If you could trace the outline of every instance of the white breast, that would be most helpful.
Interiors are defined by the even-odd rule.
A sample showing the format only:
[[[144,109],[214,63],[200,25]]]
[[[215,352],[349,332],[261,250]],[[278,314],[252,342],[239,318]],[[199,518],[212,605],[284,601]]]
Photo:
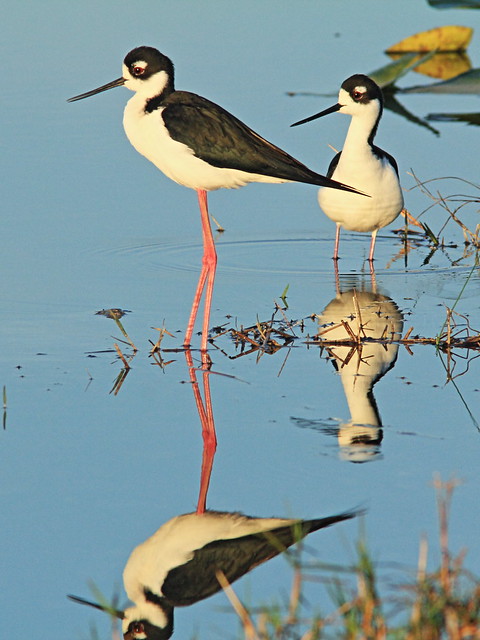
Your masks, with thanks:
[[[367,140],[377,114],[364,109],[361,114],[352,117],[339,161],[332,178],[349,185],[371,196],[366,197],[327,188],[319,189],[318,198],[320,206],[326,215],[346,229],[351,231],[370,232],[377,230],[391,223],[398,215],[403,207],[403,196],[396,172],[389,162],[374,155]]]
[[[320,188],[318,195],[318,203],[326,215],[346,229],[351,231],[368,232],[381,228],[393,222],[403,208],[403,194],[395,171],[389,162],[370,157],[359,157],[342,164],[343,154],[332,178],[350,185],[370,196],[366,197],[327,188]]]

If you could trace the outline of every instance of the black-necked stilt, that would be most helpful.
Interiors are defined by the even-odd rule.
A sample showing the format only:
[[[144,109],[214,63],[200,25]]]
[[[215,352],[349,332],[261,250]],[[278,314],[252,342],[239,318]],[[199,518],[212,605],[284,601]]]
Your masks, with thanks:
[[[189,346],[203,289],[207,283],[201,348],[205,351],[207,343],[209,315],[216,267],[216,253],[208,215],[207,192],[221,188],[237,188],[251,182],[265,182],[276,183],[296,181],[358,193],[355,189],[314,172],[292,157],[257,134],[223,108],[193,93],[174,90],[174,68],[170,59],[152,47],[143,46],[132,50],[124,59],[122,77],[98,88],[70,99],[76,101],[115,87],[123,85],[135,92],[125,108],[123,122],[126,135],[137,151],[151,161],[172,180],[197,191],[201,215],[204,251],[201,272],[183,344]]]
[[[125,640],[165,640],[173,634],[174,607],[189,606],[222,590],[216,574],[223,573],[230,584],[257,566],[274,557],[310,533],[356,516],[360,513],[353,511],[319,519],[301,520],[270,518],[253,518],[236,513],[208,511],[201,515],[191,513],[175,517],[162,526],[155,534],[134,549],[123,572],[124,585],[128,596],[135,604],[124,611],[116,610],[73,596],[68,596],[77,602],[110,612],[122,619],[122,627]]]
[[[333,259],[338,260],[338,249],[341,226],[350,231],[371,232],[371,240],[369,260],[372,264],[377,231],[395,220],[403,208],[403,195],[399,180],[397,163],[391,155],[373,144],[383,109],[383,97],[380,87],[367,75],[357,74],[345,80],[340,89],[338,103],[319,113],[295,123],[291,126],[296,126],[337,111],[353,116],[351,121],[342,151],[334,157],[328,169],[327,176],[347,183],[368,194],[370,198],[356,198],[347,193],[341,193],[321,188],[318,195],[319,204],[325,214],[337,224],[334,254]]]

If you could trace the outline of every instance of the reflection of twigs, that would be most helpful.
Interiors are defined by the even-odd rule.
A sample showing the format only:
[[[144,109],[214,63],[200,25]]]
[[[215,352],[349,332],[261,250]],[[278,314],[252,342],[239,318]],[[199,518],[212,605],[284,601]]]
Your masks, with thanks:
[[[88,382],[85,388],[85,392],[87,391],[91,384],[93,380],[93,376],[91,374],[88,369],[86,371],[88,375]]]
[[[120,372],[115,380],[112,388],[109,393],[113,393],[114,395],[118,394],[131,368],[129,364],[135,356],[135,353],[130,356],[128,360],[124,356],[117,343],[113,343],[118,355],[122,362],[124,366]]]
[[[167,365],[175,361],[173,360],[166,361],[162,358],[161,351],[161,344],[165,335],[172,337],[175,337],[163,327],[161,328],[155,328],[153,329],[159,332],[159,336],[156,342],[154,344],[150,339],[149,341],[152,346],[150,350],[149,355],[153,358],[154,362],[164,370]]]
[[[3,389],[3,429],[6,430],[7,409],[7,396],[6,387],[4,384]]]
[[[396,261],[404,257],[405,266],[407,266],[407,259],[409,254],[413,247],[412,241],[414,240],[418,242],[428,239],[424,225],[415,218],[405,207],[400,213],[404,217],[405,223],[403,227],[398,229],[394,229],[393,232],[399,235],[403,242],[402,246],[395,256],[393,256],[387,264],[385,268],[389,269]],[[422,231],[417,231],[410,228],[409,224],[419,228]]]
[[[383,330],[375,329],[377,337],[371,337],[369,322],[362,319],[357,308],[355,315],[358,321],[356,326],[344,320],[321,327],[314,336],[307,335],[303,342],[307,347],[317,346],[328,351],[338,346],[350,347],[349,353],[342,359],[343,366],[347,365],[357,353],[360,362],[366,361],[362,353],[363,344],[381,344],[386,348],[392,344],[402,345],[409,354],[413,355],[412,347],[419,345],[435,347],[447,355],[447,382],[467,372],[469,363],[480,355],[480,332],[472,328],[468,318],[460,315],[447,308],[447,318],[442,329],[437,336],[427,337],[413,334],[413,326],[401,337],[387,317]],[[305,320],[315,321],[320,317],[315,314],[301,320],[288,320],[282,311],[282,319],[276,318],[277,308],[270,319],[263,322],[259,320],[249,327],[231,328],[224,326],[221,333],[212,339],[212,345],[231,360],[257,353],[257,360],[265,354],[272,355],[287,347],[288,353],[279,371],[279,376],[284,368],[293,343],[299,339],[294,330],[306,331]],[[219,338],[229,334],[238,353],[231,355],[223,348],[215,343]],[[466,370],[454,374],[457,359],[465,359],[467,363]],[[331,331],[335,332],[343,327],[344,337],[330,337]],[[462,350],[468,350],[462,355]]]
[[[125,369],[130,369],[130,366],[125,357],[121,351],[117,343],[114,343],[114,347],[116,350],[119,357],[122,361],[124,365]]]
[[[130,368],[122,368],[118,375],[117,376],[112,387],[112,388],[109,393],[111,394],[112,393],[116,396],[119,392],[130,370]]]
[[[474,264],[471,269],[458,295],[451,309],[453,311],[460,299],[467,285],[475,270],[478,266],[479,260],[477,254]],[[448,311],[447,314],[447,318],[443,324],[441,329],[440,334],[444,331],[446,325],[449,318]],[[468,321],[467,319],[467,327],[468,325]]]
[[[454,378],[448,368],[445,364],[440,353],[439,357],[442,364],[447,374],[447,382],[451,382],[457,393],[462,403],[465,407],[474,426],[480,433],[480,426],[470,409],[461,392],[456,383]],[[457,377],[467,372],[465,371],[462,373],[454,377]]]

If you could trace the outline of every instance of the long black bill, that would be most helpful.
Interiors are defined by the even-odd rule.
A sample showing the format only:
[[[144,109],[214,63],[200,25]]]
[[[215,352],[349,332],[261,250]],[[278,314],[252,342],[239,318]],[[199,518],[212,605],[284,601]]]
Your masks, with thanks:
[[[124,619],[124,613],[122,610],[118,610],[112,607],[101,605],[73,595],[66,596],[71,600],[77,603],[89,606],[105,612],[117,618]]]
[[[117,79],[100,87],[85,93],[76,96],[68,99],[67,102],[72,102],[80,100],[89,97],[116,87],[121,86],[125,83],[125,78],[121,77]]]
[[[341,109],[342,105],[338,103],[323,111],[311,116],[301,120],[291,125],[291,127],[301,125],[321,117],[337,111]]]

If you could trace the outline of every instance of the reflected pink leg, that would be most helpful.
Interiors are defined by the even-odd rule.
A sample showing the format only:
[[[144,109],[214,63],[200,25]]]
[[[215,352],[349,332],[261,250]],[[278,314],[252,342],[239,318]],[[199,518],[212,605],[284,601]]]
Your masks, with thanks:
[[[212,407],[209,380],[210,382],[210,373],[206,369],[203,374],[203,379],[205,402],[205,420],[202,424],[203,449],[201,475],[199,495],[197,505],[197,513],[204,513],[206,509],[206,501],[213,465],[217,444],[216,434]],[[203,368],[208,366],[204,361]]]
[[[196,404],[202,427],[203,448],[200,486],[196,512],[198,514],[203,514],[206,509],[206,501],[217,444],[210,390],[209,379],[209,365],[207,353],[202,354],[203,383],[204,387],[205,403],[203,402],[200,389],[196,377],[196,373],[191,355],[191,351],[188,348],[185,353]]]
[[[338,260],[338,253],[340,234],[341,226],[337,222],[336,229],[336,235],[335,242],[333,259],[336,261]]]
[[[201,350],[206,351],[207,347],[209,320],[214,285],[217,257],[208,212],[207,192],[204,190],[197,190],[201,216],[203,243],[203,248],[202,267],[199,278],[185,335],[184,343],[184,347],[190,346],[191,339],[198,310],[204,287],[206,282],[206,291],[204,307],[204,314],[202,330]]]
[[[378,230],[379,229],[377,229],[372,232],[370,249],[369,258],[370,263],[372,263],[374,259],[374,251],[375,247],[376,237]]]
[[[338,265],[338,260],[334,260],[334,271],[335,279],[336,293],[339,294],[341,293],[340,286],[339,276]]]
[[[376,288],[376,277],[374,265],[373,260],[369,262],[370,267],[371,283],[372,289],[372,293],[376,293],[377,289]]]

